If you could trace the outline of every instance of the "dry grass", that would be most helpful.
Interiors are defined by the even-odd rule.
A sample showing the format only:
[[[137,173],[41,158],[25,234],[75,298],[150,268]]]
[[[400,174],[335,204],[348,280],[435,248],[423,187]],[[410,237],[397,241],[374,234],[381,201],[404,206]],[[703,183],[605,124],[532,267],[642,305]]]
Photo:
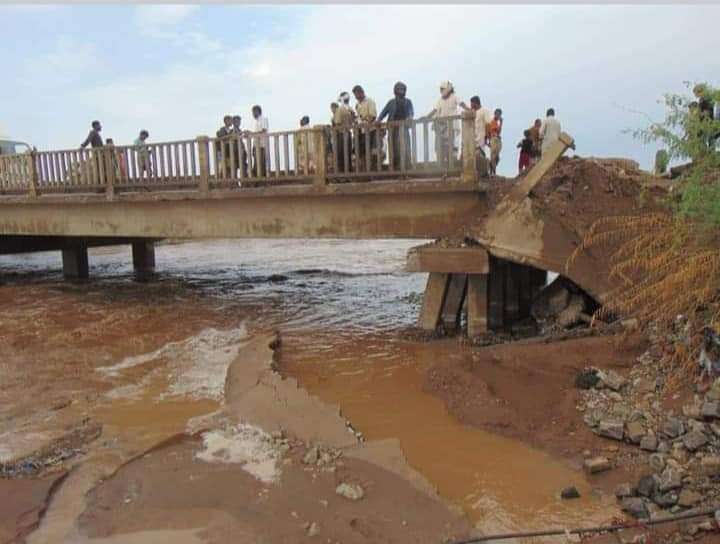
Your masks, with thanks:
[[[696,224],[668,213],[652,213],[643,215],[604,218],[595,222],[567,263],[568,269],[580,253],[599,246],[613,249],[610,276],[618,286],[608,294],[605,305],[596,313],[596,318],[605,320],[612,316],[635,317],[646,331],[651,326],[659,333],[673,339],[673,348],[666,359],[684,377],[692,376],[697,368],[697,358],[701,345],[700,329],[707,324],[717,329],[720,322],[720,242],[717,230],[704,229]],[[685,316],[689,325],[683,334],[678,335],[676,329],[678,316]]]

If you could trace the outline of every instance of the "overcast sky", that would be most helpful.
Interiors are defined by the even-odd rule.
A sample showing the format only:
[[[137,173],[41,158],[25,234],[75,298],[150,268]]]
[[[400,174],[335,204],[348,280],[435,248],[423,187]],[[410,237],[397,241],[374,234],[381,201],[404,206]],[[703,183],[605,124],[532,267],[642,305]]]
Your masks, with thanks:
[[[0,132],[45,149],[75,148],[85,138],[92,118],[103,121],[103,134],[119,143],[130,143],[142,127],[148,129],[154,142],[214,134],[224,113],[239,113],[248,126],[252,104],[261,103],[273,130],[296,128],[301,115],[310,115],[312,124],[329,122],[329,102],[359,82],[382,108],[397,80],[405,81],[417,115],[429,112],[437,99],[440,80],[451,80],[463,100],[478,93],[486,106],[503,108],[505,153],[500,171],[514,174],[517,162],[514,146],[532,121],[552,105],[564,129],[575,138],[579,155],[632,157],[649,168],[656,149],[634,141],[622,131],[647,124],[640,111],[660,120],[663,111],[658,102],[664,92],[681,92],[685,81],[714,81],[720,71],[717,24],[720,19],[720,5],[644,6],[467,6],[323,6],[122,5],[106,6],[0,6]]]

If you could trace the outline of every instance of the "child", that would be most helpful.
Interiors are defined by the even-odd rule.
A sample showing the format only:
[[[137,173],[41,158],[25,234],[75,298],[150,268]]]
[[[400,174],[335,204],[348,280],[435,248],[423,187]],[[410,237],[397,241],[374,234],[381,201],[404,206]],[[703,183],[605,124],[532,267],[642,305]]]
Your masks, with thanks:
[[[500,152],[502,148],[501,134],[503,121],[502,116],[502,110],[498,108],[494,112],[494,117],[487,127],[487,137],[489,141],[490,149],[490,161],[489,168],[491,177],[496,174],[496,168],[500,158]]]
[[[530,130],[524,130],[524,138],[517,146],[520,150],[518,169],[518,175],[522,175],[523,172],[527,171],[530,167],[531,158],[534,147],[534,144]]]

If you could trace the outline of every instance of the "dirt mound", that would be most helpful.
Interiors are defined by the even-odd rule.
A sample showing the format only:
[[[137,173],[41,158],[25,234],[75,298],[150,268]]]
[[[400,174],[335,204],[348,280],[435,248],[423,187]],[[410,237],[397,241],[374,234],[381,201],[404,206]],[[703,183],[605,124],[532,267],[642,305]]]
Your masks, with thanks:
[[[639,169],[633,161],[621,159],[586,159],[574,157],[560,159],[533,190],[531,194],[534,209],[544,216],[559,222],[568,230],[579,238],[585,234],[594,221],[604,217],[657,209],[657,200],[665,194],[664,190],[649,186],[654,178]]]

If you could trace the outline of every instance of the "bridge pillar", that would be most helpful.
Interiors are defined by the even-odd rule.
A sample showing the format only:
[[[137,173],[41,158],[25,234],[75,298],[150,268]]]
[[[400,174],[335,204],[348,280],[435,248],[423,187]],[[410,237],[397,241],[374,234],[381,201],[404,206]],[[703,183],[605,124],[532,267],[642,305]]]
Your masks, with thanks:
[[[153,274],[155,267],[155,247],[153,241],[141,241],[132,241],[132,249],[133,265],[135,273],[139,278],[144,278]]]
[[[450,275],[445,273],[430,272],[427,284],[423,299],[418,325],[423,330],[429,332],[434,332],[440,320],[447,291]]]
[[[87,279],[89,275],[88,246],[84,243],[78,243],[70,247],[62,249],[63,275],[65,279]]]
[[[451,274],[443,307],[442,318],[445,328],[449,331],[453,331],[459,328],[461,312],[464,300],[467,281],[467,274]]]
[[[488,274],[470,274],[468,278],[467,301],[468,301],[467,336],[473,338],[484,335],[488,332]]]

